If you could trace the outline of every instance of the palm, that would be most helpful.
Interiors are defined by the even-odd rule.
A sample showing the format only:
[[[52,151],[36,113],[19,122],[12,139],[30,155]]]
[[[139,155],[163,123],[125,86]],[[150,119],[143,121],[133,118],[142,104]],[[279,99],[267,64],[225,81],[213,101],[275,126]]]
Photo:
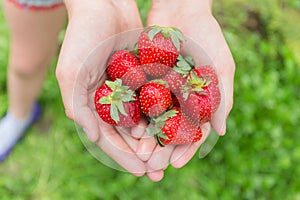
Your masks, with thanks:
[[[57,68],[57,76],[61,91],[67,115],[82,127],[91,141],[96,142],[98,146],[127,170],[136,175],[142,175],[145,171],[144,163],[140,161],[132,150],[129,145],[113,126],[107,125],[101,121],[95,112],[93,101],[94,92],[104,79],[105,64],[110,54],[116,46],[115,40],[106,40],[116,34],[127,30],[139,28],[142,26],[140,18],[135,5],[127,3],[125,7],[118,8],[112,4],[104,2],[100,4],[97,0],[84,4],[72,5],[77,8],[70,15],[69,23],[60,56]],[[130,15],[127,13],[130,8]]]
[[[181,29],[184,34],[198,44],[201,50],[203,49],[207,57],[208,56],[219,74],[222,85],[220,85],[223,91],[222,94],[222,100],[221,105],[217,112],[213,117],[211,124],[217,133],[221,135],[225,134],[226,128],[226,118],[232,107],[233,84],[233,80],[235,67],[234,62],[229,49],[224,38],[220,28],[216,20],[210,13],[204,14],[185,11],[184,7],[180,7],[184,9],[176,10],[169,9],[167,12],[163,12],[158,8],[151,10],[148,17],[147,25],[173,26]],[[206,124],[202,127],[205,137],[200,141],[188,146],[180,146],[174,147],[173,151],[169,151],[169,156],[171,164],[175,167],[181,167],[187,163],[192,157],[202,143],[204,142],[210,131],[210,124]],[[156,164],[160,158],[156,157],[163,157],[154,153],[148,162],[154,167],[164,167]],[[201,55],[196,55],[196,59],[201,60]]]

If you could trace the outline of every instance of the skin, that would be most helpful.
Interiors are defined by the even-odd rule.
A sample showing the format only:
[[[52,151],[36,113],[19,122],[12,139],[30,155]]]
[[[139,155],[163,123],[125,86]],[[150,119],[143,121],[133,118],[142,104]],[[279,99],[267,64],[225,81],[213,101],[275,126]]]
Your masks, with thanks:
[[[81,0],[65,0],[69,20],[56,71],[56,75],[58,80],[67,117],[73,120],[82,127],[91,141],[95,143],[113,159],[129,172],[136,176],[147,175],[151,181],[160,181],[164,175],[164,171],[170,163],[174,167],[179,168],[185,165],[193,156],[208,134],[211,126],[221,135],[225,134],[226,128],[226,119],[232,107],[233,81],[235,66],[228,47],[218,24],[211,13],[211,1],[205,0],[201,1],[191,0],[184,1],[178,0],[168,0],[152,1],[152,6],[148,18],[147,25],[175,26],[179,28],[187,35],[204,48],[212,60],[221,77],[224,89],[224,104],[225,114],[220,113],[215,116],[211,124],[202,126],[206,136],[200,141],[191,145],[158,147],[152,137],[148,137],[145,132],[146,121],[141,121],[138,127],[124,131],[120,131],[100,120],[93,108],[93,93],[97,87],[105,78],[103,74],[104,69],[95,67],[104,65],[111,52],[120,43],[112,36],[118,33],[143,27],[135,1],[131,0],[91,0],[83,4]],[[10,64],[9,69],[9,84],[10,108],[15,115],[21,118],[28,114],[34,101],[38,94],[49,63],[56,51],[58,34],[64,24],[66,10],[62,7],[51,11],[30,13],[21,11],[4,1],[4,5],[12,36]],[[25,26],[28,21],[33,23],[32,30]],[[24,86],[31,89],[33,93],[28,93],[24,90]],[[110,42],[106,42],[108,38],[111,38]]]
[[[94,142],[113,159],[117,161],[120,165],[128,171],[137,176],[141,176],[145,174],[146,170],[145,163],[138,158],[132,147],[138,141],[133,138],[129,141],[124,137],[112,126],[108,125],[100,120],[93,108],[92,101],[94,92],[99,82],[104,81],[98,79],[102,74],[104,69],[100,70],[94,67],[81,68],[89,61],[91,66],[100,65],[104,65],[115,45],[114,43],[105,43],[106,39],[118,33],[133,29],[141,28],[142,26],[137,6],[134,1],[122,0],[116,5],[114,1],[92,0],[85,4],[78,0],[67,0],[65,1],[69,17],[69,22],[62,48],[60,54],[56,72],[57,77],[60,87],[67,116],[79,124],[85,131],[90,140]]]
[[[204,136],[202,140],[191,145],[158,147],[152,137],[146,137],[145,129],[145,122],[141,121],[140,125],[131,130],[132,136],[128,138],[128,134],[119,133],[111,126],[99,122],[101,126],[97,126],[95,114],[90,108],[88,97],[90,94],[88,89],[95,84],[93,78],[85,79],[93,76],[91,72],[88,77],[83,73],[79,73],[81,64],[86,60],[88,50],[95,48],[95,43],[105,40],[108,36],[123,31],[141,27],[140,19],[138,15],[136,5],[131,1],[127,1],[126,5],[132,5],[130,13],[130,7],[118,7],[113,2],[102,1],[101,7],[97,7],[98,3],[77,7],[78,1],[74,0],[66,1],[70,19],[64,44],[61,52],[57,70],[57,75],[60,85],[67,116],[73,119],[83,127],[91,141],[95,141],[104,151],[131,173],[139,176],[145,174],[153,181],[160,181],[164,175],[164,171],[170,162],[173,167],[179,168],[185,165],[193,156],[208,135],[211,125],[219,135],[225,134],[226,128],[226,118],[232,108],[233,80],[235,66],[230,51],[219,26],[215,19],[211,13],[211,1],[197,1],[193,0],[185,1],[153,1],[146,25],[158,24],[164,26],[175,26],[179,28],[189,37],[203,47],[212,60],[221,77],[221,81],[223,82],[225,98],[225,114],[217,114],[212,123],[203,126]],[[94,20],[87,20],[86,15],[86,10],[89,10],[89,18],[98,18],[99,13],[102,13],[101,17],[108,20],[97,21],[97,23],[88,23]],[[121,147],[122,151],[128,153],[127,156],[115,153],[111,146],[116,146]],[[74,106],[73,96],[80,97],[81,100]],[[109,53],[104,53],[103,56],[99,53],[105,61]],[[78,89],[75,85],[76,81],[80,82]],[[119,15],[119,19],[114,13],[114,9]],[[81,30],[81,34],[75,34],[77,30]],[[103,48],[101,52],[112,47]],[[105,26],[108,22],[111,26]],[[78,41],[86,41],[79,44]],[[126,162],[129,158],[132,162]],[[88,122],[84,119],[90,118]],[[76,108],[76,113],[72,108]],[[111,137],[112,140],[106,140]],[[173,6],[172,10],[169,6]],[[114,141],[114,145],[110,144]],[[113,9],[111,5],[115,6]]]
[[[156,146],[152,138],[140,139],[137,151],[143,161],[147,160],[148,165],[151,169],[155,169],[161,172],[166,166],[168,160],[174,168],[181,168],[191,159],[209,134],[211,125],[219,135],[224,135],[226,131],[226,119],[232,107],[233,101],[233,85],[235,66],[234,61],[219,25],[211,13],[211,1],[201,1],[191,0],[185,1],[175,0],[152,0],[152,7],[148,16],[147,25],[149,26],[157,24],[164,26],[172,26],[180,28],[186,36],[192,39],[204,49],[213,62],[216,69],[220,76],[224,91],[223,96],[224,101],[222,111],[218,112],[213,118],[211,124],[205,124],[202,128],[204,136],[202,140],[190,145],[172,146],[164,148]],[[163,174],[159,177],[163,179]]]
[[[9,107],[10,112],[16,117],[20,119],[27,117],[31,110],[34,102],[39,94],[46,72],[51,61],[57,51],[58,43],[58,34],[65,24],[66,14],[66,9],[62,6],[55,10],[43,12],[28,12],[18,8],[7,1],[2,1],[5,15],[9,28],[11,36],[10,47],[10,53],[8,71],[8,85]]]

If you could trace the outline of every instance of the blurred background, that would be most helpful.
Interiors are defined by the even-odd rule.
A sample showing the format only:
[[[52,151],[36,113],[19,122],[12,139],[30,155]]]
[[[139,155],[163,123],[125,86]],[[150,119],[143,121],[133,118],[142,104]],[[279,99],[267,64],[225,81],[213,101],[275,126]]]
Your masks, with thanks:
[[[0,199],[52,199],[174,199],[256,199],[283,199],[300,200],[300,136],[299,132],[300,116],[300,0],[255,0],[251,1],[243,0],[219,0],[214,2],[213,12],[220,24],[233,54],[236,64],[234,107],[228,119],[227,134],[219,139],[212,151],[205,158],[199,159],[198,154],[182,169],[176,169],[169,167],[165,172],[165,178],[158,183],[152,183],[145,177],[137,178],[127,173],[117,171],[107,167],[96,160],[88,153],[78,136],[73,122],[65,117],[64,111],[57,82],[55,78],[55,70],[56,60],[54,60],[39,100],[44,108],[43,117],[28,133],[5,162],[0,164]],[[6,77],[9,43],[8,29],[1,9],[0,19],[0,116],[4,114],[7,108]],[[150,1],[137,0],[144,21],[150,6]]]

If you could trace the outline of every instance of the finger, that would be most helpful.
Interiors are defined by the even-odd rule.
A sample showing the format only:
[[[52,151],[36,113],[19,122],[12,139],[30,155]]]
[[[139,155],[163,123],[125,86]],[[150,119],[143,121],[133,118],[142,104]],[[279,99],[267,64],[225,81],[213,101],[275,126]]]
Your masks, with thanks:
[[[157,145],[157,143],[153,136],[149,136],[148,133],[144,132],[144,135],[140,140],[138,144],[137,150],[136,152],[138,157],[143,161],[147,161],[150,157],[152,154],[154,150]]]
[[[232,108],[233,102],[233,89],[234,71],[235,67],[231,65],[232,66],[225,67],[227,66],[223,67],[229,69],[225,71],[223,70],[219,70],[219,74],[220,80],[219,86],[221,94],[221,101],[218,110],[214,114],[212,117],[212,126],[215,131],[220,135],[224,135],[226,132],[226,120]]]
[[[116,129],[119,133],[120,135],[128,145],[135,153],[136,151],[138,146],[139,140],[136,139],[131,136],[130,133],[131,133],[130,128],[118,127]]]
[[[135,154],[133,151],[123,139],[117,131],[111,126],[103,122],[100,125],[101,136],[99,140],[97,142],[98,146],[109,156],[125,169],[136,176],[140,176],[144,175],[146,170],[145,165]]]
[[[81,84],[76,84],[73,91],[72,96],[72,103],[68,104],[66,104],[66,108],[72,105],[74,107],[70,108],[72,110],[72,114],[73,120],[77,123],[83,128],[89,139],[93,142],[94,142],[98,139],[99,135],[99,130],[97,118],[92,110],[89,105],[89,96],[88,92],[85,88],[89,87],[87,85],[86,79],[81,81],[81,77],[79,75],[78,79],[83,83]],[[70,97],[66,97],[68,102]],[[69,93],[68,91],[67,94]]]
[[[168,145],[164,147],[156,146],[156,147],[150,158],[147,162],[148,162],[150,168],[154,170],[164,169],[165,168],[169,165],[169,161],[173,151],[175,147],[174,145]]]
[[[232,108],[233,102],[233,89],[235,69],[235,64],[229,48],[227,43],[223,35],[220,27],[216,20],[211,21],[211,26],[210,30],[212,33],[211,39],[208,41],[208,45],[206,49],[214,64],[219,75],[220,83],[219,87],[221,91],[221,103],[218,110],[215,114],[212,119],[212,126],[216,132],[220,135],[224,135],[226,131],[226,119]],[[219,47],[216,51],[215,44],[218,44]]]
[[[94,114],[89,107],[81,105],[76,107],[79,107],[74,109],[77,111],[75,111],[76,113],[74,116],[74,120],[78,125],[82,127],[88,138],[91,142],[96,142],[99,138],[99,128],[97,124],[97,120]],[[88,119],[90,120],[85,120]]]
[[[202,126],[201,127],[203,135],[200,141],[191,144],[183,145],[177,145],[173,152],[170,160],[170,164],[174,167],[176,168],[180,168],[184,166],[188,162],[189,162],[199,148],[201,144],[205,141],[208,136],[210,132],[210,127],[209,123],[207,123]]]
[[[131,134],[134,138],[139,139],[143,138],[142,137],[145,133],[146,128],[148,123],[146,119],[145,118],[141,118],[141,119],[138,124],[138,125],[132,128],[131,130]]]
[[[162,180],[164,176],[164,171],[162,170],[158,170],[154,171],[148,172],[146,174],[149,179],[154,182],[158,182]]]
[[[164,169],[160,169],[154,170],[150,167],[148,163],[145,163],[146,170],[146,174],[149,179],[154,182],[158,182],[158,181],[162,180],[162,179],[164,176]]]
[[[229,48],[218,23],[213,17],[200,19],[199,23],[203,26],[197,26],[198,30],[197,34],[192,26],[183,28],[184,33],[189,37],[193,39],[199,46],[202,50],[196,52],[200,52],[204,50],[204,54],[202,56],[206,57],[207,62],[209,59],[215,67],[217,72],[219,76],[220,87],[221,93],[221,104],[217,112],[213,117],[212,122],[213,127],[219,135],[224,135],[226,131],[226,119],[232,107],[233,97],[233,86],[235,66],[234,61]],[[218,48],[216,49],[216,45]]]
[[[83,127],[88,136],[91,141],[96,141],[98,137],[95,133],[99,132],[95,117],[92,113],[92,110],[88,108],[88,91],[90,80],[90,74],[87,69],[83,67],[85,64],[86,60],[89,56],[91,51],[98,43],[99,39],[96,39],[92,42],[90,38],[88,43],[86,38],[80,34],[74,34],[78,32],[77,30],[81,30],[80,23],[78,24],[73,21],[69,23],[68,28],[60,54],[56,71],[56,75],[59,85],[66,114],[69,118],[73,120]],[[78,41],[86,41],[79,44],[78,45]],[[96,66],[97,62],[96,64],[92,66]]]

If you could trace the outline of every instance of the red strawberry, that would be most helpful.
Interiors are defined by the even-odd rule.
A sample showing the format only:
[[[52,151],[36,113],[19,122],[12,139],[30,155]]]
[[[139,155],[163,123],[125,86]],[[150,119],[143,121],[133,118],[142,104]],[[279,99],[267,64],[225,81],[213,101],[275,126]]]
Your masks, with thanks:
[[[152,26],[145,29],[141,34],[138,41],[138,53],[140,57],[141,64],[159,63],[167,66],[172,67],[175,65],[176,61],[182,46],[182,41],[184,41],[184,37],[182,33],[179,29],[171,27]],[[157,69],[152,71],[157,73],[155,77],[159,77],[160,71],[160,65],[150,65],[148,66]]]
[[[137,90],[147,82],[147,78],[146,75],[141,67],[142,66],[139,66],[127,72],[121,79],[123,83],[123,85],[127,85],[132,90]]]
[[[210,81],[210,74],[200,74],[196,69],[191,72],[186,83],[182,88],[182,94],[177,97],[179,101],[183,112],[195,123],[199,124],[207,122],[211,120],[212,115],[217,109],[220,103],[220,92],[218,87],[219,86],[215,84],[217,79],[214,80],[214,82]],[[212,78],[216,78],[213,75]]]
[[[181,111],[179,107],[174,107],[162,115],[152,120],[152,128],[150,125],[147,129],[147,132],[155,136],[159,145],[163,146],[169,144],[187,144],[192,143],[198,141],[202,138],[202,131],[200,127],[192,123]]]
[[[194,71],[197,75],[198,77],[202,77],[201,76],[207,79],[208,80],[209,78],[210,83],[208,87],[209,90],[210,88],[211,96],[212,96],[214,100],[213,99],[212,109],[214,113],[217,109],[219,105],[221,100],[220,97],[220,92],[218,88],[218,82],[219,83],[217,74],[216,73],[212,66],[208,65],[203,65],[205,66],[199,66],[194,69]],[[215,88],[216,86],[217,88]]]
[[[200,77],[201,76],[205,76],[203,77],[209,78],[212,84],[218,85],[219,81],[218,82],[218,77],[215,71],[212,66],[208,65],[203,65],[205,66],[199,66],[194,69],[195,73]]]
[[[141,89],[139,98],[141,106],[141,109],[143,113],[151,117],[159,115],[165,111],[166,111],[169,106],[170,106],[172,102],[171,95],[170,91],[165,81],[161,80],[153,80],[153,81],[146,83]]]
[[[178,62],[177,60],[176,66],[169,70],[167,74],[163,77],[163,80],[167,82],[170,88],[171,92],[173,92],[176,96],[176,94],[180,93],[181,88],[184,83],[185,85],[186,79],[186,78],[189,73],[193,68],[194,66],[194,62],[192,58],[193,57],[188,56],[184,58],[183,56],[179,55],[178,58]]]
[[[147,64],[143,64],[142,67],[143,71],[147,74],[150,80],[157,79],[159,79],[165,76],[165,75],[171,68],[169,66],[159,63],[149,63]]]
[[[102,120],[110,124],[118,126],[131,127],[136,126],[140,118],[140,105],[137,97],[134,91],[130,90],[128,86],[122,86],[122,82],[120,79],[116,79],[113,83],[112,81],[107,81],[96,90],[94,98],[94,101],[97,113],[98,113]]]
[[[114,82],[117,78],[122,79],[123,85],[126,85],[130,87],[130,89],[134,90],[146,83],[146,76],[142,69],[141,68],[140,63],[137,57],[131,52],[127,50],[117,50],[110,58],[106,71],[109,78]]]
[[[170,70],[169,70],[167,74],[163,77],[163,80],[167,82],[169,86],[172,93],[176,94],[180,93],[181,86],[184,84],[185,80],[183,76],[178,72],[172,69]]]

